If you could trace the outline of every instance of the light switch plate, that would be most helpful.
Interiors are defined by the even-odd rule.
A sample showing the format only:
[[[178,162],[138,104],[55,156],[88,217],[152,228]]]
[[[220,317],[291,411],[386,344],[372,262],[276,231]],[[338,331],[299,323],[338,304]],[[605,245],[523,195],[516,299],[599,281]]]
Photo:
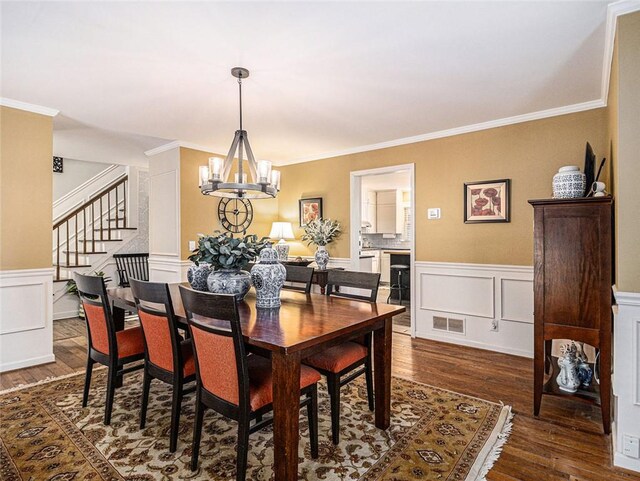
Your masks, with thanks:
[[[441,209],[439,208],[429,208],[428,211],[428,219],[432,220],[435,219],[440,219],[441,217]]]
[[[638,437],[625,434],[623,437],[623,454],[626,456],[638,459],[640,456],[640,440]]]
[[[192,251],[196,249],[196,241],[190,240],[188,244],[189,246],[189,250]]]

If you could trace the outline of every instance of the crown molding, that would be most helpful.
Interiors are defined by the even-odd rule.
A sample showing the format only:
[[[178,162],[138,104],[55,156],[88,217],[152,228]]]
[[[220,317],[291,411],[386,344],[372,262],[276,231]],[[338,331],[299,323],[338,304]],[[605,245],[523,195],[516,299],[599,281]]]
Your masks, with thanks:
[[[146,151],[143,153],[148,157],[149,157],[177,148],[187,148],[201,151],[209,153],[215,153],[215,149],[213,149],[189,142],[178,140],[176,140]]]
[[[59,110],[54,109],[47,107],[42,106],[19,101],[7,98],[0,97],[0,105],[6,107],[17,109],[43,115],[51,117],[54,117],[59,114]]]
[[[617,20],[619,16],[625,15],[633,12],[640,11],[640,0],[622,0],[608,5],[607,9],[606,30],[605,44],[602,75],[601,98],[607,104],[610,83],[610,79],[616,33]]]
[[[568,114],[604,107],[605,103],[600,99],[590,101],[516,116],[514,116],[450,129],[373,144],[366,145],[292,160],[278,162],[277,165],[280,166],[300,163],[375,150],[382,149],[431,140],[484,130],[520,123]]]

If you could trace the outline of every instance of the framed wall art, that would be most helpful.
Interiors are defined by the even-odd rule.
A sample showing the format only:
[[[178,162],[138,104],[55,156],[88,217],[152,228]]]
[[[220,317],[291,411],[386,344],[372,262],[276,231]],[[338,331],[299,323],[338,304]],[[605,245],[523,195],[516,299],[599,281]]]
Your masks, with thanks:
[[[299,199],[299,211],[300,227],[303,227],[313,220],[321,219],[323,217],[323,213],[322,198],[319,197],[317,198]]]
[[[510,179],[502,179],[488,181],[468,182],[464,184],[464,223],[487,223],[510,222]]]

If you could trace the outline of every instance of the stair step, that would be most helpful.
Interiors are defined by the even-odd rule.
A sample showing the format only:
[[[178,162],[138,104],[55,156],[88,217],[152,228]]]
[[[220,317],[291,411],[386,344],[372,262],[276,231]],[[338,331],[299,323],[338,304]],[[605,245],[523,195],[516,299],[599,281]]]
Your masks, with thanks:
[[[91,267],[91,264],[65,264],[62,263],[58,264],[54,264],[54,267],[67,268],[80,268]]]
[[[79,255],[101,254],[107,254],[107,252],[105,251],[86,251],[88,252],[79,251],[78,254]],[[76,251],[61,251],[65,254],[68,253],[71,255],[75,255]]]
[[[94,229],[95,232],[105,231],[112,230],[112,231],[119,230],[137,230],[137,228],[133,227],[111,227],[110,229],[107,227],[106,227],[102,229]]]
[[[97,243],[106,242],[120,242],[123,240],[121,239],[95,239],[96,244]],[[78,242],[92,243],[94,241],[90,240],[79,240]]]

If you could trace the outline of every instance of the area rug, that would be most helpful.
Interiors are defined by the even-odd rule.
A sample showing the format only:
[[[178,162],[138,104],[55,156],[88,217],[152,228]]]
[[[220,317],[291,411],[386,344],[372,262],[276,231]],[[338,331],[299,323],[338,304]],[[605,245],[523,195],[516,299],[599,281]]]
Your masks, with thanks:
[[[191,472],[189,468],[194,411],[194,394],[185,397],[177,452],[169,453],[168,446],[171,393],[170,386],[153,381],[146,428],[141,431],[138,426],[141,386],[141,372],[126,375],[124,387],[117,389],[111,426],[102,425],[105,391],[105,370],[97,370],[94,375],[88,408],[81,408],[83,375],[75,375],[0,393],[0,479],[5,481],[28,480],[44,481],[103,480],[151,481],[204,480],[235,480],[236,424],[208,410],[205,417],[199,471]],[[511,428],[511,411],[510,407],[394,377],[392,384],[391,427],[386,431],[375,429],[373,412],[368,411],[364,383],[356,381],[342,389],[341,416],[341,442],[337,447],[331,443],[329,400],[325,385],[321,385],[319,391],[320,457],[314,461],[310,457],[307,420],[302,413],[300,420],[299,478],[306,481],[327,480],[482,480],[498,456]],[[271,427],[251,435],[247,479],[260,481],[272,479],[273,444]]]

